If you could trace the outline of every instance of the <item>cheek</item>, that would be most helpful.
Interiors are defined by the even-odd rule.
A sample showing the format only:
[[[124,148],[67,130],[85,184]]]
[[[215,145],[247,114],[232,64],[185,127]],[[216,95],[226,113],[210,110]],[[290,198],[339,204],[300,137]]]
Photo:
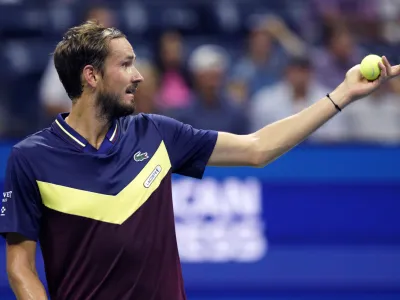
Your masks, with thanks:
[[[126,87],[131,84],[131,80],[133,75],[135,71],[134,68],[126,68],[126,69],[120,72],[119,77],[119,82],[125,90]]]
[[[108,82],[108,87],[110,91],[119,92],[123,90],[125,92],[127,85],[129,85],[130,77],[126,72],[119,72],[113,75],[115,76]]]

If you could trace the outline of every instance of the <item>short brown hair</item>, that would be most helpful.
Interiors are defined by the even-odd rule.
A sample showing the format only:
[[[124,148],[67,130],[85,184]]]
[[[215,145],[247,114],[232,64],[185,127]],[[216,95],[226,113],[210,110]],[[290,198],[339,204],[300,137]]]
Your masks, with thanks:
[[[83,87],[81,79],[81,73],[86,65],[91,65],[103,75],[104,73],[104,62],[109,53],[109,43],[111,39],[126,37],[122,32],[115,28],[107,28],[94,21],[88,21],[80,25],[69,29],[65,34],[62,41],[60,41],[56,47],[54,54],[54,64],[60,79],[69,97],[73,100],[80,97],[83,91]]]

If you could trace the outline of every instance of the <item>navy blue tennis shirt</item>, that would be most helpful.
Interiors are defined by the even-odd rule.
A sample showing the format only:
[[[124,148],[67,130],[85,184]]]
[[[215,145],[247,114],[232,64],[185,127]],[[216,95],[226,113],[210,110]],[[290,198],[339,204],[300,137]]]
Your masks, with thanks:
[[[16,232],[31,240],[39,241],[42,250],[49,292],[52,299],[99,299],[186,300],[176,239],[171,188],[171,172],[197,178],[201,178],[217,139],[218,132],[197,129],[164,116],[143,114],[121,118],[114,122],[98,151],[64,121],[67,114],[61,114],[50,127],[28,137],[13,148],[8,162],[4,192],[9,196],[3,204],[0,219],[0,232],[4,235],[10,232]]]

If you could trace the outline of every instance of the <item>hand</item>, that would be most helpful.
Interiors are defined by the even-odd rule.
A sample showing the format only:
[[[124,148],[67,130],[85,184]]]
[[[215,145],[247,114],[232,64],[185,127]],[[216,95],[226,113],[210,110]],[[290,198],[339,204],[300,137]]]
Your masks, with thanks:
[[[400,65],[391,66],[389,62],[385,56],[383,56],[383,62],[379,62],[379,67],[381,71],[380,75],[377,79],[373,81],[369,81],[362,76],[360,70],[360,65],[356,65],[347,72],[346,77],[344,81],[341,86],[345,89],[345,92],[350,102],[352,102],[367,96],[379,88],[382,84],[391,79],[395,77],[400,75]]]

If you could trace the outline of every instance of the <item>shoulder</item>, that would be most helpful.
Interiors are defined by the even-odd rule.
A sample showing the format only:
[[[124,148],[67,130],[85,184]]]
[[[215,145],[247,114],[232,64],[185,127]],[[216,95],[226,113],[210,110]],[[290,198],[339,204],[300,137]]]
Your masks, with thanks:
[[[120,124],[122,130],[128,130],[130,127],[135,126],[140,126],[157,125],[157,123],[165,121],[167,117],[160,115],[155,114],[151,114],[139,113],[140,114],[124,117],[119,120]]]
[[[44,149],[50,147],[54,142],[54,135],[51,133],[49,127],[28,136],[13,146],[13,153],[19,153],[24,156],[29,156],[42,153]]]
[[[165,138],[165,136],[169,136],[182,126],[182,123],[173,118],[162,115],[155,114],[151,114],[139,113],[141,114],[134,115],[120,119],[122,134],[129,136],[134,135],[135,137],[142,136],[146,135],[146,136],[150,135],[154,137],[157,135],[161,137],[161,138]]]
[[[33,170],[44,161],[47,161],[48,155],[48,150],[54,147],[55,143],[51,141],[52,135],[48,129],[44,129],[25,138],[16,144],[12,147],[7,159],[8,163],[6,164],[8,165],[7,170],[12,170],[18,174],[22,174],[20,172],[33,176]]]

